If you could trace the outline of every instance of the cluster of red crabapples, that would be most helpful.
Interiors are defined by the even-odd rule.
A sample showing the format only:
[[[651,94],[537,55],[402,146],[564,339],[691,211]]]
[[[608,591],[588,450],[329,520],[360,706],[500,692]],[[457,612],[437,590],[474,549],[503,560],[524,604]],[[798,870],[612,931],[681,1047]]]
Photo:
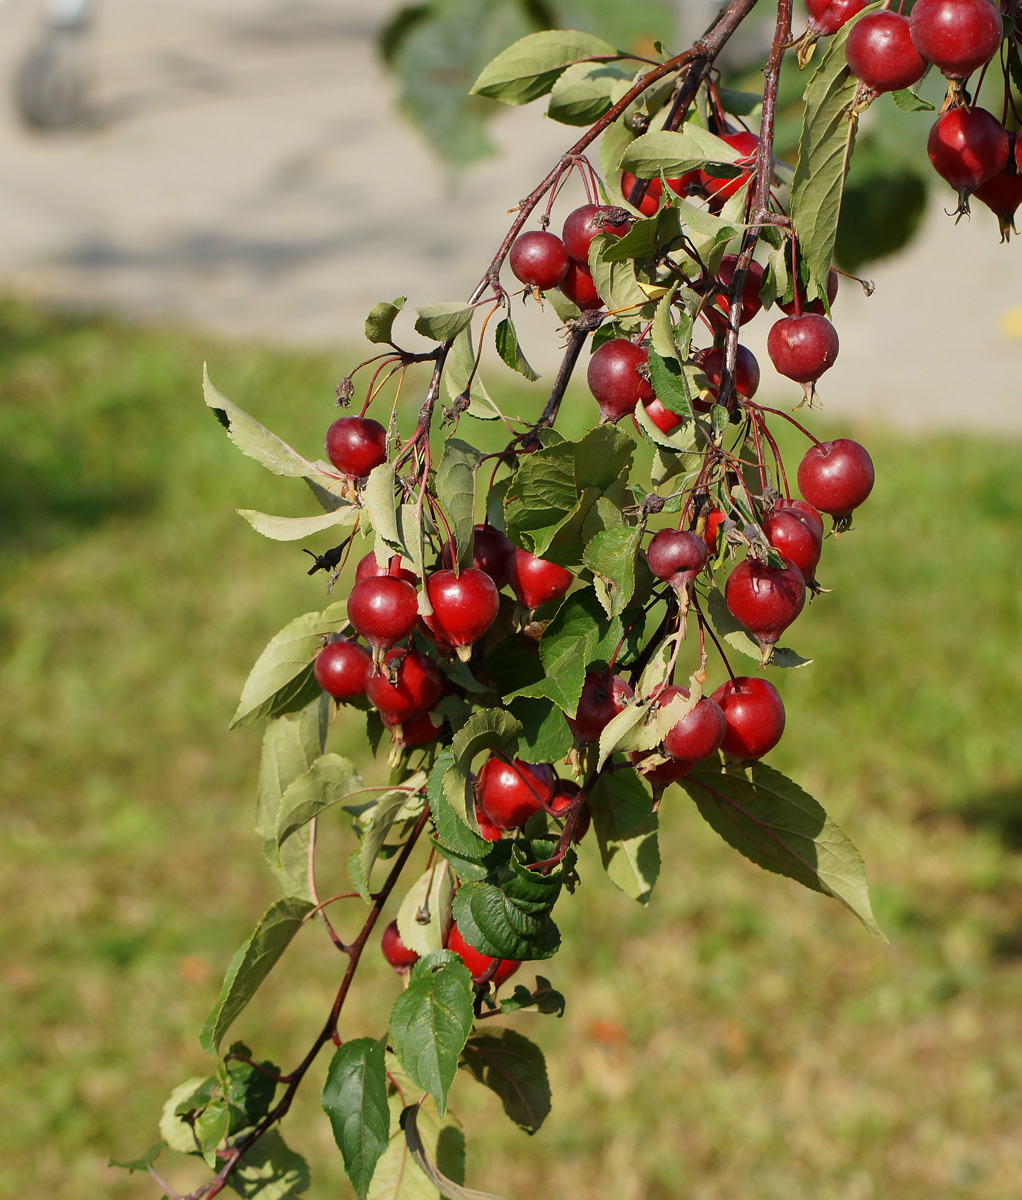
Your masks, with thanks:
[[[867,99],[874,95],[906,89],[918,82],[932,63],[949,81],[948,97],[928,137],[927,150],[934,169],[959,194],[959,212],[967,212],[969,197],[974,195],[997,215],[1003,240],[1008,240],[1017,208],[1022,201],[1022,148],[1015,132],[1004,128],[1010,107],[1017,125],[1018,115],[1013,106],[1007,62],[1011,52],[1018,53],[1014,32],[1008,45],[1004,69],[1004,109],[1001,120],[970,102],[964,86],[973,73],[986,68],[1002,46],[1005,31],[1000,9],[990,0],[916,0],[909,17],[883,9],[858,18],[846,41],[846,57],[851,73],[859,79]],[[810,33],[816,36],[834,33],[866,6],[866,0],[805,0],[810,14]]]

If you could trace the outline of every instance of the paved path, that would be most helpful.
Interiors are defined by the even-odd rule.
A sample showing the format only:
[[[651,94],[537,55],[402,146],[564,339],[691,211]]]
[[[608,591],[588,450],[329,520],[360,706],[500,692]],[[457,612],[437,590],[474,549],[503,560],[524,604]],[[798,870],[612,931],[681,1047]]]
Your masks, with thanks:
[[[170,319],[230,334],[312,345],[354,342],[371,303],[405,293],[413,303],[459,298],[470,290],[507,225],[507,210],[555,158],[571,134],[529,107],[502,115],[494,131],[506,155],[474,168],[453,188],[419,137],[394,112],[391,87],[376,61],[373,34],[397,0],[176,0],[169,6],[135,0],[100,0],[94,37],[99,122],[92,131],[40,138],[20,128],[8,104],[0,114],[0,286],[57,302],[108,307],[142,320]],[[1022,363],[1022,287],[1018,245],[999,246],[993,217],[984,210],[956,228],[935,203],[922,237],[906,256],[873,272],[878,291],[868,302],[846,286],[837,306],[842,355],[821,389],[827,408],[838,417],[875,417],[900,424],[1022,430],[1022,406],[1015,381]],[[39,0],[0,0],[0,81],[6,81],[42,21]],[[527,323],[523,336],[529,356],[542,369],[553,364],[554,338]],[[788,395],[766,364],[764,389],[776,397]],[[767,321],[750,326],[750,346],[760,354]]]

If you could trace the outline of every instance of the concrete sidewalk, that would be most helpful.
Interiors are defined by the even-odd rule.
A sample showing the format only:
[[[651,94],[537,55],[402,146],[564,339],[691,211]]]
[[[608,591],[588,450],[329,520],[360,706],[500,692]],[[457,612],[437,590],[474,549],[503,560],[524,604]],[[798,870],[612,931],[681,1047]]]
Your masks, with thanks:
[[[371,303],[406,294],[411,304],[459,298],[470,292],[508,226],[507,210],[538,180],[572,138],[572,131],[544,119],[539,106],[509,111],[494,126],[503,154],[472,169],[453,188],[422,140],[395,112],[393,87],[377,62],[374,37],[396,0],[370,6],[347,0],[184,0],[158,7],[137,0],[101,0],[91,43],[98,77],[96,127],[77,134],[39,137],[21,128],[8,102],[0,114],[0,287],[58,303],[108,308],[144,321],[172,320],[225,334],[309,345],[356,344]],[[834,310],[842,342],[841,358],[820,387],[827,410],[837,419],[879,418],[900,425],[1022,430],[1015,378],[1022,363],[1022,293],[1016,245],[999,246],[995,219],[977,203],[973,220],[955,227],[937,202],[921,237],[905,257],[875,269],[876,294],[868,301],[847,284]],[[0,77],[6,94],[14,67],[41,27],[42,9],[34,0],[0,2]],[[557,338],[535,313],[521,327],[526,353],[538,368],[549,370],[556,360]],[[749,327],[749,344],[764,365],[764,394],[783,400],[798,389],[773,375],[763,347],[768,321],[762,317]]]

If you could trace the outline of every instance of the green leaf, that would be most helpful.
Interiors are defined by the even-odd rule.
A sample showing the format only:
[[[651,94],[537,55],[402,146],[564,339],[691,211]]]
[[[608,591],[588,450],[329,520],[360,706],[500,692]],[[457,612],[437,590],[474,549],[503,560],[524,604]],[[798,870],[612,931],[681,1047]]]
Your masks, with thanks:
[[[495,343],[498,354],[507,366],[522,375],[530,382],[536,381],[540,377],[530,365],[521,350],[516,331],[510,317],[506,316],[497,325],[495,333]]]
[[[414,1082],[433,1097],[441,1117],[446,1109],[447,1095],[456,1073],[458,1060],[473,1023],[473,992],[470,974],[458,956],[449,951],[441,951],[419,960],[412,970],[407,988],[396,1000],[390,1016],[390,1041],[399,1060]]]
[[[638,776],[633,771],[621,771],[608,776],[601,776],[589,794],[588,802],[604,868],[612,882],[627,895],[642,904],[647,904],[660,872],[660,856],[657,837],[658,821],[650,794]]]
[[[387,1149],[390,1132],[390,1113],[388,1104],[385,1059],[386,1039],[359,1038],[345,1043],[333,1054],[321,1096],[321,1103],[330,1120],[336,1144],[342,1153],[346,1172],[360,1200],[365,1200],[377,1163]]]
[[[230,1115],[227,1100],[221,1096],[213,1098],[196,1118],[194,1127],[196,1137],[206,1164],[212,1169],[216,1167],[217,1159],[216,1152],[228,1134],[230,1122]]]
[[[858,82],[847,66],[845,44],[856,20],[846,23],[830,40],[830,45],[806,87],[805,106],[796,167],[791,187],[790,214],[798,240],[800,267],[809,301],[825,297],[829,271],[833,257],[845,177],[858,122],[852,108]]]
[[[650,297],[641,288],[636,278],[634,264],[629,260],[620,261],[606,257],[606,252],[617,240],[614,235],[603,233],[593,238],[589,248],[589,266],[597,292],[610,312],[632,308],[637,312],[650,302]]]
[[[323,474],[315,465],[301,456],[291,447],[230,401],[214,387],[204,364],[203,386],[205,402],[227,431],[230,439],[243,453],[257,461],[276,475],[297,477],[314,476]]]
[[[614,47],[592,35],[570,30],[554,30],[529,35],[516,41],[485,67],[471,88],[470,94],[486,96],[513,105],[525,104],[549,92],[565,67],[582,58],[616,56]]]
[[[568,716],[574,717],[584,682],[585,671],[592,658],[592,648],[599,633],[601,612],[594,593],[589,590],[570,594],[560,606],[555,616],[544,629],[540,643],[540,655],[545,677],[537,683],[521,688],[513,695],[517,697],[545,697],[557,703]]]
[[[477,467],[482,453],[473,446],[457,438],[449,438],[445,444],[443,454],[435,476],[436,495],[450,522],[457,546],[459,563],[464,566],[471,564],[474,521]]]
[[[445,361],[443,380],[449,398],[453,401],[458,400],[467,392],[469,398],[468,415],[481,420],[500,419],[500,412],[488,394],[476,369],[476,356],[470,323],[455,338]]]
[[[225,1032],[243,1010],[303,924],[304,919],[314,906],[307,901],[285,896],[269,908],[250,937],[236,954],[225,977],[220,996],[199,1037],[200,1044],[211,1056],[216,1057]]]
[[[588,126],[593,124],[608,111],[612,104],[615,84],[632,79],[632,73],[615,64],[583,62],[570,65],[559,77],[551,89],[547,117],[571,126]]]
[[[405,543],[399,526],[395,493],[395,471],[392,463],[385,462],[373,469],[366,480],[363,491],[363,513],[376,533],[375,555],[379,562],[387,562],[392,555],[397,554],[411,560],[414,554]]]
[[[419,1130],[418,1126],[421,1109],[419,1104],[407,1106],[401,1113],[400,1122],[411,1158],[422,1173],[446,1200],[504,1200],[493,1194],[463,1187],[448,1177],[431,1158]]]
[[[443,847],[472,859],[479,859],[485,856],[490,848],[490,843],[478,836],[465,822],[448,798],[445,783],[448,773],[454,770],[454,756],[452,750],[443,750],[430,771],[427,794],[439,841]],[[462,780],[467,780],[467,775],[461,775]]]
[[[333,510],[314,517],[282,517],[265,514],[254,510],[240,509],[236,510],[252,527],[255,531],[272,540],[281,541],[292,541],[303,539],[332,527],[353,524],[359,515],[360,509],[354,505],[339,503]]]
[[[317,758],[306,772],[289,784],[281,799],[276,821],[275,837],[278,847],[322,812],[346,797],[362,785],[361,776],[352,762],[333,752]]]
[[[735,116],[745,116],[756,115],[761,108],[763,101],[762,94],[731,90],[720,86],[717,90],[717,96],[726,112]]]
[[[561,708],[549,699],[522,697],[511,702],[509,708],[522,725],[522,732],[519,739],[519,754],[525,761],[540,763],[554,763],[566,757],[572,749],[573,737]]]
[[[500,1006],[500,1013],[509,1013],[526,1008],[535,1008],[538,1013],[554,1014],[560,1017],[564,1015],[566,1004],[564,996],[553,988],[549,980],[537,974],[535,991],[531,992],[524,984],[516,986],[511,996],[504,999]]]
[[[131,1160],[120,1160],[108,1159],[108,1166],[126,1170],[130,1172],[139,1171],[147,1171],[154,1163],[162,1151],[166,1146],[166,1142],[160,1141],[152,1145],[138,1158]]]
[[[238,708],[231,722],[231,728],[255,724],[268,717],[277,717],[303,708],[323,693],[312,674],[313,662],[325,637],[338,630],[345,620],[346,607],[343,601],[332,604],[321,612],[306,613],[292,621],[271,639],[252,669],[244,686]]]
[[[762,868],[791,878],[809,888],[834,897],[854,913],[872,934],[886,941],[872,913],[861,856],[851,841],[813,798],[779,772],[762,763],[755,763],[746,775],[731,769],[725,772],[701,765],[680,781],[710,825],[733,847]]]
[[[608,616],[618,616],[626,608],[634,593],[635,583],[635,559],[640,545],[641,529],[624,527],[619,529],[608,529],[596,534],[587,545],[583,557],[584,564],[598,577],[602,584],[597,590]]]
[[[531,1135],[540,1128],[551,1108],[551,1097],[544,1056],[539,1047],[511,1028],[472,1035],[462,1055],[465,1064],[477,1080],[498,1094],[508,1118]]]
[[[760,647],[745,628],[732,615],[728,609],[724,597],[718,588],[714,587],[710,592],[707,606],[709,618],[715,632],[729,644],[742,653],[759,662],[763,656]],[[798,668],[811,664],[812,660],[804,658],[791,649],[775,646],[769,665],[784,668]]]
[[[277,847],[276,824],[282,796],[289,785],[308,770],[312,763],[322,752],[326,737],[328,707],[333,701],[322,693],[301,712],[276,719],[268,725],[263,739],[255,829],[263,844],[263,851],[285,895],[312,900],[308,871],[309,830],[304,830],[288,840],[284,846]]]
[[[371,822],[368,829],[362,837],[358,851],[359,872],[365,883],[369,884],[373,867],[398,816],[408,803],[410,794],[407,788],[420,786],[420,781],[425,782],[422,773],[418,773],[406,782],[402,789],[383,793],[376,802],[372,810]]]
[[[187,1103],[187,1111],[206,1103],[216,1082],[213,1078],[192,1077],[174,1089],[163,1107],[159,1123],[159,1132],[166,1145],[179,1153],[194,1154],[200,1150],[193,1127],[178,1110]]]
[[[388,1102],[391,1114],[391,1135],[387,1151],[377,1165],[367,1200],[438,1200],[438,1191],[412,1157],[401,1120],[409,1098],[415,1094],[415,1085],[402,1069],[394,1055],[388,1052],[386,1059],[388,1082]],[[459,1122],[449,1110],[441,1120],[431,1101],[426,1100],[418,1107],[417,1132],[425,1152],[447,1178],[460,1183],[464,1178],[464,1140]]]
[[[273,1062],[266,1060],[258,1064],[264,1071],[241,1059],[231,1059],[229,1055],[241,1055],[251,1059],[251,1051],[242,1041],[231,1044],[224,1066],[226,1074],[226,1098],[230,1107],[229,1135],[235,1135],[244,1129],[252,1127],[267,1114],[271,1106],[277,1087],[275,1076],[280,1075],[280,1069]]]
[[[452,749],[456,764],[467,772],[475,756],[485,750],[501,750],[513,756],[522,725],[511,714],[500,709],[489,709],[475,713],[460,731],[456,733],[452,741]]]
[[[574,443],[565,442],[530,453],[521,463],[512,479],[505,496],[504,511],[507,534],[511,541],[528,549],[536,544],[531,532],[550,529],[574,509],[577,499],[575,480],[575,448]]]
[[[742,156],[732,147],[708,131],[689,122],[682,132],[660,130],[647,133],[637,138],[626,147],[618,165],[641,179],[656,179],[661,173],[670,177],[676,177],[708,162],[734,163]]]
[[[681,416],[690,417],[694,415],[692,404],[700,389],[695,386],[696,374],[691,367],[672,358],[664,360],[654,349],[650,348],[648,358],[650,380],[658,399],[668,410]]]
[[[409,949],[424,957],[443,949],[450,926],[451,903],[455,884],[453,874],[446,861],[440,860],[438,864],[425,872],[409,889],[401,903],[397,916],[398,929],[402,940]]]
[[[415,309],[418,316],[414,326],[416,332],[432,340],[439,342],[451,341],[470,324],[474,311],[474,307],[462,301],[436,303]]]
[[[398,297],[392,302],[377,302],[370,311],[365,322],[365,336],[368,341],[375,344],[392,344],[393,333],[392,328],[395,320],[404,307],[407,297]]]
[[[935,106],[922,98],[910,89],[906,88],[888,93],[894,103],[901,111],[908,112],[935,111]]]
[[[278,1130],[274,1128],[268,1130],[245,1154],[241,1164],[228,1180],[228,1185],[237,1193],[248,1200],[289,1200],[308,1189],[310,1182],[309,1168],[305,1160],[286,1145]]]

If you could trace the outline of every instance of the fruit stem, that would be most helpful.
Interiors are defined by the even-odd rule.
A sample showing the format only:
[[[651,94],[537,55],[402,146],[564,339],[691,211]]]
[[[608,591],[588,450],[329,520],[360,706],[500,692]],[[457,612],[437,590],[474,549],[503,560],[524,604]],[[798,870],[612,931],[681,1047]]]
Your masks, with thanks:
[[[810,432],[789,414],[777,409],[767,406],[754,403],[750,401],[746,401],[746,407],[763,412],[768,412],[781,417],[793,425],[818,447],[822,449],[823,444]]]

